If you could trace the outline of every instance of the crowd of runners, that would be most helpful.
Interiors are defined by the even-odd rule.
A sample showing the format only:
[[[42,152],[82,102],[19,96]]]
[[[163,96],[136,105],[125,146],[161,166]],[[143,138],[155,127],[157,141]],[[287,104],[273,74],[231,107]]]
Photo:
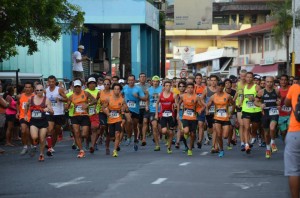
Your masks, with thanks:
[[[240,144],[240,150],[249,154],[255,142],[259,140],[259,146],[266,147],[264,155],[268,159],[277,149],[275,139],[279,136],[284,139],[288,129],[291,107],[285,106],[285,99],[292,84],[299,84],[299,79],[283,75],[279,77],[268,76],[264,77],[259,76],[241,69],[239,77],[231,76],[225,80],[213,75],[204,78],[200,73],[183,79],[175,78],[171,80],[161,79],[158,75],[148,78],[144,72],[137,77],[130,74],[126,80],[121,79],[117,76],[96,79],[90,76],[86,81],[79,78],[73,79],[69,90],[59,87],[55,76],[48,76],[46,87],[37,83],[25,82],[23,86],[23,92],[15,97],[14,92],[14,87],[9,85],[4,88],[4,93],[0,101],[1,126],[4,130],[4,120],[6,120],[6,146],[14,146],[12,140],[16,123],[20,123],[21,139],[23,146],[20,155],[28,153],[33,157],[39,150],[38,161],[44,161],[44,153],[49,156],[54,156],[56,142],[61,139],[63,128],[71,131],[71,135],[74,139],[73,149],[79,151],[77,157],[84,158],[87,152],[93,153],[98,150],[99,142],[105,142],[105,153],[117,157],[122,146],[132,146],[136,152],[141,147],[147,146],[147,136],[151,136],[155,145],[152,150],[161,151],[160,141],[166,141],[166,153],[171,154],[173,149],[183,148],[188,156],[193,155],[193,148],[201,149],[203,144],[211,146],[211,153],[217,153],[220,158],[225,156],[224,150],[231,150],[234,145]],[[110,142],[114,144],[112,153],[110,149]]]

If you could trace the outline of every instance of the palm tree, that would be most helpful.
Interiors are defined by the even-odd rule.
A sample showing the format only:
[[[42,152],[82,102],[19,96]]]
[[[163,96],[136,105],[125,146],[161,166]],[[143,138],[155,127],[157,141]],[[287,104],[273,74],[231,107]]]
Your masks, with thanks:
[[[293,26],[293,21],[292,4],[292,0],[285,0],[282,2],[274,2],[269,4],[271,12],[271,17],[276,21],[277,21],[276,25],[273,27],[272,32],[274,36],[275,40],[275,42],[281,46],[285,46],[286,48],[286,55],[287,59],[286,62],[287,70],[287,74],[290,74],[291,68],[290,70],[289,57],[289,40],[291,35],[291,31]],[[295,13],[297,22],[299,19],[299,10]],[[299,22],[295,24],[299,25]],[[281,38],[284,38],[284,42],[283,44],[283,39]]]

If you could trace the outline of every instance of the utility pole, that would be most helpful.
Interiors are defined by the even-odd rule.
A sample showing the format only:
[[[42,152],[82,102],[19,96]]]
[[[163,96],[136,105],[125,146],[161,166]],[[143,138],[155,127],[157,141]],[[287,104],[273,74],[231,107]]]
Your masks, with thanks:
[[[292,55],[291,60],[292,58],[291,65],[292,69],[291,74],[293,76],[295,76],[295,21],[296,7],[295,0],[293,0],[293,35],[292,33],[293,41],[293,46]]]

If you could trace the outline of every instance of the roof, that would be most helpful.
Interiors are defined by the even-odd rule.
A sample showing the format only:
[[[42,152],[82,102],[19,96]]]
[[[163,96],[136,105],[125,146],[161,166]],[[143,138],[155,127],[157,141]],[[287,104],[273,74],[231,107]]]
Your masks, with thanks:
[[[276,21],[271,21],[273,22],[268,22],[263,24],[257,25],[250,28],[233,33],[226,36],[223,37],[225,38],[230,38],[244,36],[256,34],[260,34],[268,32],[270,32],[275,24],[276,24]]]
[[[264,75],[271,73],[277,72],[278,70],[278,64],[277,63],[267,66],[256,65],[252,70],[253,73],[258,74],[266,74]]]
[[[237,49],[235,48],[223,48],[215,50],[214,50],[201,53],[193,55],[192,60],[187,64],[191,64],[198,63],[208,61],[221,58],[224,57],[228,57],[232,58],[237,56]]]

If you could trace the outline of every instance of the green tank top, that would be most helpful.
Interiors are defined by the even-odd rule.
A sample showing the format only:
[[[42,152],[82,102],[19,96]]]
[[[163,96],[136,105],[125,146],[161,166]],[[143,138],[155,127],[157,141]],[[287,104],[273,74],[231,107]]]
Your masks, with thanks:
[[[238,82],[236,90],[237,90],[238,97],[236,99],[236,105],[238,105],[240,103],[241,99],[242,98],[244,93],[244,87],[246,86],[241,84],[243,83],[239,82]]]
[[[100,110],[100,103],[98,99],[97,103],[96,108],[95,110],[93,106],[90,106],[89,109],[89,114],[92,115],[95,113],[96,113],[98,114]],[[85,89],[85,91],[89,92],[96,100],[97,96],[97,95],[99,91],[98,89],[93,90]]]
[[[74,106],[72,102],[69,109],[69,116],[72,117],[74,113]],[[65,95],[68,97],[66,98],[70,98],[70,97],[73,93],[73,91],[71,91]]]
[[[250,113],[254,113],[261,112],[261,108],[259,108],[254,105],[254,101],[249,101],[249,97],[252,96],[255,98],[257,94],[256,87],[258,85],[254,84],[250,89],[247,88],[247,84],[244,88],[244,98],[242,106],[242,111],[245,112]]]

